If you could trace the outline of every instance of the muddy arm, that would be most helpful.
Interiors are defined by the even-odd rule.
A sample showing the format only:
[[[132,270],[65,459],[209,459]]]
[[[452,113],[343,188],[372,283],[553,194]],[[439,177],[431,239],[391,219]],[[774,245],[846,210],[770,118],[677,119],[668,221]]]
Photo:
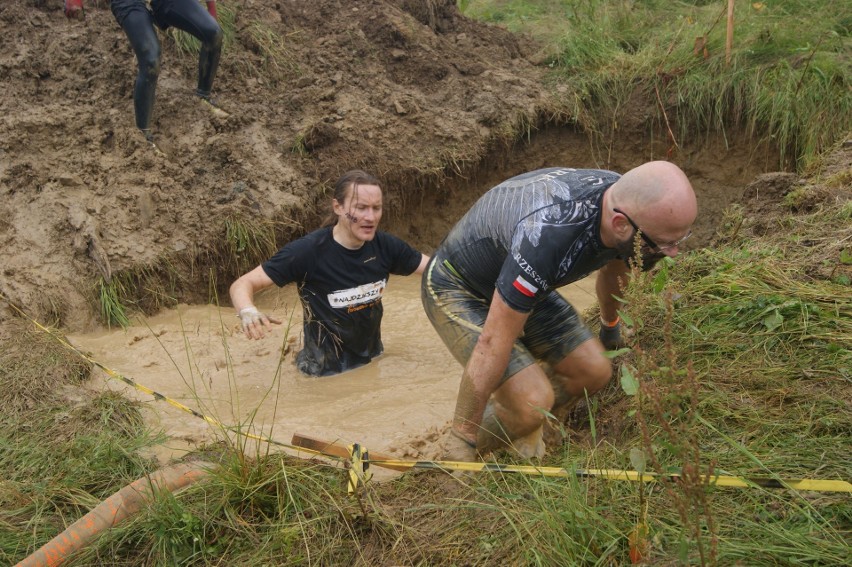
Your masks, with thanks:
[[[272,286],[274,282],[269,277],[260,265],[251,271],[245,274],[232,283],[229,290],[231,301],[233,306],[238,313],[243,309],[254,305],[254,295],[263,289]]]
[[[454,418],[453,427],[467,439],[475,444],[485,408],[490,396],[498,386],[508,365],[513,344],[522,331],[528,317],[528,313],[521,313],[511,309],[495,289],[487,318],[476,346],[465,368],[461,381]]]

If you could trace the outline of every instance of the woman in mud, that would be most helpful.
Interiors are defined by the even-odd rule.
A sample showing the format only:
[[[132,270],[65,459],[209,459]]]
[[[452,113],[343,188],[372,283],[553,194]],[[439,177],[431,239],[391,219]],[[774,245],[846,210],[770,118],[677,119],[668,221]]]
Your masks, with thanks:
[[[382,215],[382,192],[379,181],[371,175],[358,169],[346,173],[337,181],[332,202],[332,212],[323,227],[286,245],[269,260],[237,279],[230,287],[230,297],[246,335],[252,339],[260,339],[279,321],[265,315],[253,305],[254,294],[274,284],[281,286],[294,281],[298,286],[304,314],[304,347],[297,356],[297,367],[303,373],[316,376],[332,375],[366,364],[383,352],[380,327],[383,312],[382,299],[390,274],[405,275],[422,273],[429,258],[394,236],[376,230]]]
[[[224,113],[210,100],[212,85],[219,63],[224,33],[216,20],[215,0],[206,1],[207,11],[195,0],[111,0],[110,5],[113,14],[129,39],[137,60],[138,70],[134,91],[134,104],[136,124],[147,140],[153,143],[150,124],[160,66],[160,45],[154,25],[164,30],[172,26],[191,34],[201,42],[198,71],[198,85],[194,94],[215,113]],[[83,0],[65,0],[65,15],[70,18],[81,19],[84,15]]]

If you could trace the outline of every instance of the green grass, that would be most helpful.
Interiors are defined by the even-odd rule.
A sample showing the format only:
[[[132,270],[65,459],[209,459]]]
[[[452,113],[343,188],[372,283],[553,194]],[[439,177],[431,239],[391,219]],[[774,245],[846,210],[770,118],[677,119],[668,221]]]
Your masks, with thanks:
[[[125,303],[125,299],[128,294],[127,286],[122,276],[114,276],[108,281],[102,278],[98,279],[97,286],[101,317],[108,327],[115,325],[125,328],[130,324],[128,313],[128,309]]]
[[[275,231],[275,223],[269,221],[240,217],[232,217],[225,220],[225,240],[229,265],[229,273],[234,273],[238,276],[252,269],[273,255],[277,250]]]
[[[90,364],[60,345],[56,339],[26,321],[18,321],[6,326],[2,338],[4,347],[0,352],[0,387],[4,391],[3,410],[0,414],[0,564],[14,564],[64,529],[65,525],[82,515],[101,500],[151,468],[151,463],[139,456],[142,449],[163,441],[144,427],[136,403],[116,393],[109,392],[93,395],[84,389],[83,384],[91,368]]]
[[[239,13],[239,7],[231,4],[231,2],[223,2],[219,1],[216,8],[217,14],[217,20],[223,32],[223,53],[227,53],[231,46],[237,39],[237,28],[236,24]],[[180,54],[196,55],[199,53],[201,45],[199,41],[190,34],[176,28],[172,27],[167,32],[172,39],[176,48]]]
[[[101,277],[96,281],[94,292],[96,305],[102,321],[106,326],[128,327],[133,313],[152,314],[165,307],[176,306],[179,290],[191,285],[200,285],[196,282],[189,282],[179,274],[198,271],[198,267],[194,263],[207,261],[215,265],[215,270],[210,273],[208,300],[218,293],[214,273],[229,282],[255,267],[277,252],[276,229],[299,226],[296,222],[289,219],[276,221],[236,215],[224,220],[222,240],[195,258],[185,254],[167,254],[148,265],[114,273],[108,281]]]
[[[781,212],[770,220],[786,228],[764,239],[755,237],[751,230],[764,230],[755,219],[747,219],[738,233],[714,248],[691,253],[665,272],[663,291],[653,294],[661,275],[639,277],[625,308],[640,330],[637,347],[624,361],[635,369],[642,385],[626,405],[616,388],[603,398],[614,403],[604,420],[612,422],[620,410],[628,418],[622,439],[607,449],[610,461],[625,462],[626,447],[641,447],[659,472],[688,465],[725,474],[850,480],[852,467],[846,454],[852,440],[852,349],[852,295],[847,287],[830,278],[836,247],[852,235],[839,205],[826,201],[811,214],[797,215]],[[695,490],[687,484],[649,501],[648,526],[680,561],[728,564],[742,560],[749,564],[848,563],[848,519],[852,511],[848,496],[837,494],[810,495],[784,491]],[[703,538],[706,554],[700,559],[693,556]],[[682,540],[693,557],[679,555]],[[817,248],[802,247],[804,241]]]
[[[848,563],[851,507],[848,495],[783,490],[711,488],[698,481],[642,485],[608,480],[483,474],[456,478],[437,473],[411,473],[396,482],[368,486],[353,499],[346,495],[344,470],[294,460],[264,449],[246,457],[244,444],[228,442],[209,447],[203,457],[220,463],[209,478],[178,494],[162,494],[131,521],[114,529],[76,559],[81,564],[139,565],[242,564],[359,564],[594,565],[627,564],[638,527],[648,531],[641,538],[650,564],[836,565]],[[633,350],[618,361],[633,368],[639,387],[628,396],[617,382],[579,411],[568,425],[568,442],[551,453],[544,464],[569,468],[605,468],[713,471],[724,474],[849,480],[852,472],[847,454],[852,436],[852,350],[852,295],[829,277],[837,250],[851,234],[845,205],[825,200],[807,215],[784,210],[764,219],[730,217],[739,230],[723,236],[715,249],[692,252],[660,272],[638,276],[626,294],[625,312],[638,330]],[[140,428],[131,403],[109,394],[86,405],[85,411],[69,409],[61,395],[40,400],[37,417],[4,421],[0,458],[5,498],[0,517],[0,557],[15,562],[109,494],[151,466],[137,455],[152,439]],[[40,354],[37,360],[55,360],[50,366],[33,369],[29,382],[67,367],[67,356]],[[25,364],[21,350],[17,358],[0,360],[10,378]],[[50,339],[20,332],[22,344],[39,344],[49,352]],[[767,220],[786,228],[763,238],[755,234]],[[802,241],[826,243],[817,257]],[[77,381],[86,368],[59,374]]]
[[[269,79],[276,82],[285,78],[297,77],[300,73],[300,66],[287,43],[293,38],[280,35],[262,21],[252,21],[246,28],[247,37],[246,41],[251,49],[259,58],[259,62],[256,66],[255,71],[256,75]]]
[[[531,2],[525,0],[469,1],[465,14],[503,25],[514,31],[526,32],[540,39],[549,58],[553,83],[570,87],[565,102],[571,116],[606,144],[610,144],[626,112],[637,112],[630,99],[638,91],[654,110],[654,121],[660,130],[670,121],[676,143],[699,140],[706,133],[740,129],[778,149],[779,165],[804,167],[852,129],[852,95],[849,81],[852,71],[850,28],[852,15],[845,3],[813,0],[782,0],[763,3],[736,1],[732,62],[726,63],[726,1],[684,1],[680,2],[603,0]],[[695,50],[696,38],[705,38],[707,48]]]
[[[333,473],[325,466],[309,465],[278,455],[250,462],[234,458],[233,453],[206,482],[192,486],[178,496],[164,495],[153,504],[147,513],[112,531],[98,550],[92,550],[80,560],[96,560],[98,553],[117,557],[125,564],[185,565],[190,564],[274,565],[337,564],[354,560],[359,552],[353,541],[356,507],[346,500],[342,476]]]
[[[758,215],[737,206],[727,210],[713,248],[691,252],[656,273],[638,276],[626,294],[624,310],[637,330],[631,350],[616,359],[636,383],[619,374],[609,388],[576,410],[566,425],[567,442],[552,449],[544,464],[565,467],[696,471],[795,478],[852,480],[852,348],[852,198],[849,192],[850,168],[822,176],[815,154],[834,140],[849,117],[848,48],[850,16],[841,3],[777,1],[761,9],[737,1],[738,23],[732,65],[724,66],[721,2],[553,2],[489,2],[481,16],[524,32],[542,26],[551,45],[554,81],[569,81],[579,115],[591,130],[612,136],[612,121],[636,88],[662,100],[680,138],[690,127],[705,131],[744,126],[771,138],[786,153],[815,170],[812,180]],[[345,470],[261,450],[251,451],[222,432],[224,441],[205,448],[202,457],[219,463],[208,479],[176,494],[163,494],[127,523],[116,527],[71,562],[80,565],[626,565],[632,548],[644,546],[648,565],[849,565],[852,505],[848,494],[762,489],[712,488],[691,477],[682,483],[639,484],[606,480],[482,474],[456,477],[419,471],[347,496]],[[82,389],[91,365],[22,320],[0,325],[0,390],[0,562],[14,564],[122,486],[157,467],[143,455],[159,438],[141,424],[138,405],[110,392],[93,395]],[[251,268],[275,250],[273,227],[235,217],[223,227],[223,271]],[[127,279],[115,277],[99,286],[103,311],[114,324],[143,287],[167,302],[174,282],[154,269]],[[708,33],[708,58],[691,53],[695,36]],[[487,3],[470,0],[465,8],[472,14]]]
[[[130,319],[134,311],[150,314],[158,311],[164,307],[177,305],[175,289],[182,283],[178,267],[174,265],[176,257],[163,256],[158,261],[146,266],[139,266],[133,269],[114,273],[108,281],[100,277],[95,284],[98,308],[102,322],[109,327],[116,326],[126,329],[130,324]]]
[[[298,76],[301,72],[299,64],[288,44],[298,32],[287,36],[280,35],[264,22],[256,20],[240,24],[240,6],[225,2],[218,2],[217,7],[218,21],[223,31],[223,53],[226,58],[229,51],[241,51],[241,56],[234,61],[236,69],[245,76],[265,79],[275,87],[280,81]],[[188,33],[172,27],[167,32],[179,54],[195,57],[199,52],[201,44],[197,39]]]

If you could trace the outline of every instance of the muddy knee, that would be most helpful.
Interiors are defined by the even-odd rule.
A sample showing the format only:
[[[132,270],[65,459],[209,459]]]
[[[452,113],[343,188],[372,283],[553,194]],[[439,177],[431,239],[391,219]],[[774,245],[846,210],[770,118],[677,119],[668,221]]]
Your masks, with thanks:
[[[605,388],[613,376],[613,366],[609,359],[601,357],[590,364],[586,370],[587,380],[588,385],[586,387],[589,394],[595,393]]]
[[[553,373],[552,380],[558,385],[557,406],[572,398],[578,398],[596,393],[604,388],[609,382],[613,373],[613,366],[610,360],[603,355],[603,351],[588,347],[583,353],[572,354],[553,367]]]
[[[156,83],[160,72],[160,50],[158,45],[153,45],[144,51],[138,54],[137,60],[139,73],[143,80],[150,83]]]
[[[210,50],[218,52],[221,51],[223,45],[224,35],[222,29],[217,25],[216,28],[206,35],[204,42]]]

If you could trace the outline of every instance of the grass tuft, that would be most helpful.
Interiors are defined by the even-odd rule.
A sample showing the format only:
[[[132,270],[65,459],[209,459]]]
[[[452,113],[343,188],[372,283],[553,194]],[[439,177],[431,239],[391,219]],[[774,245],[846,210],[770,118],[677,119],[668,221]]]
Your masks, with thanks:
[[[232,217],[225,220],[225,239],[227,251],[227,259],[230,265],[229,270],[233,273],[240,274],[245,273],[273,255],[277,250],[275,231],[276,223],[268,221],[242,217]]]
[[[125,328],[131,324],[127,313],[128,310],[123,301],[128,295],[128,290],[124,281],[124,277],[120,275],[113,275],[113,277],[108,281],[103,278],[98,279],[97,285],[101,317],[108,327],[115,325]]]
[[[657,103],[647,126],[661,129],[673,122],[669,143],[673,147],[702,133],[740,129],[778,149],[779,166],[804,168],[852,129],[851,61],[847,55],[850,45],[848,9],[841,3],[826,3],[815,0],[784,0],[762,3],[736,2],[734,44],[729,65],[726,52],[725,2],[625,2],[621,0],[550,1],[546,2],[471,0],[464,13],[538,36],[544,42],[554,83],[570,87],[564,102],[576,119],[607,148],[615,141],[620,123],[636,120],[635,94]]]
[[[291,36],[286,37],[281,35],[264,23],[259,21],[254,21],[249,23],[245,30],[246,37],[242,40],[260,59],[259,64],[254,67],[255,76],[267,78],[274,84],[288,77],[297,77],[300,73],[300,66],[293,53],[286,43]]]
[[[236,6],[232,6],[230,2],[217,2],[216,13],[217,11],[217,20],[223,32],[223,53],[227,53],[237,36],[237,26],[236,26],[239,8]],[[187,32],[171,27],[166,33],[173,40],[175,47],[180,54],[196,56],[199,53],[201,45],[199,40]]]

